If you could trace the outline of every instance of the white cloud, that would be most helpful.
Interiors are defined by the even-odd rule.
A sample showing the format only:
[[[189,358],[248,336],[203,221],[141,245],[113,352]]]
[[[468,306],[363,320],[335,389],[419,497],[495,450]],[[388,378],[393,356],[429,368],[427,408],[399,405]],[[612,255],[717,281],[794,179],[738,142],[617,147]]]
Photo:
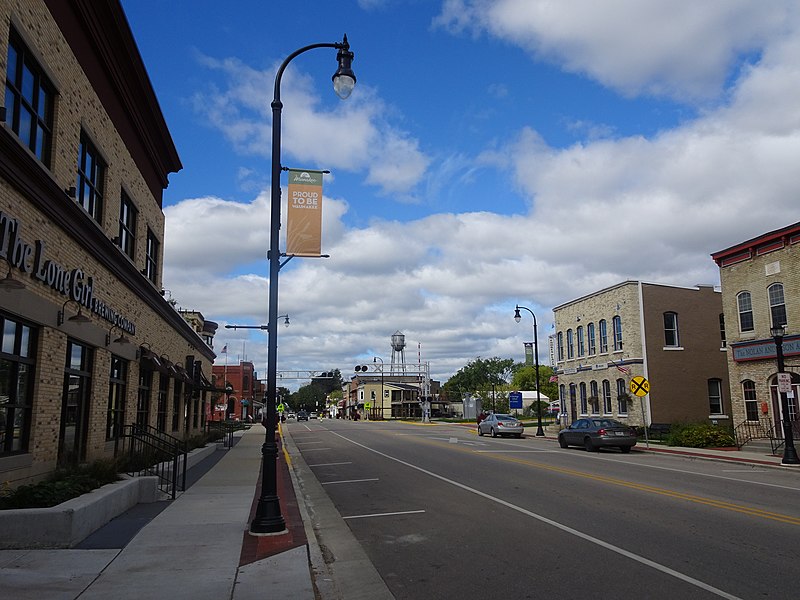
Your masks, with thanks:
[[[679,100],[715,98],[743,52],[759,52],[776,38],[787,34],[787,25],[797,18],[798,4],[790,0],[770,2],[768,9],[761,3],[744,0],[676,0],[669,2],[648,2],[640,0],[575,0],[568,2],[553,2],[546,0],[446,0],[435,23],[454,32],[471,31],[476,35],[483,31],[516,44],[542,59],[550,61],[569,71],[590,76],[602,84],[632,95],[643,93],[670,96]]]

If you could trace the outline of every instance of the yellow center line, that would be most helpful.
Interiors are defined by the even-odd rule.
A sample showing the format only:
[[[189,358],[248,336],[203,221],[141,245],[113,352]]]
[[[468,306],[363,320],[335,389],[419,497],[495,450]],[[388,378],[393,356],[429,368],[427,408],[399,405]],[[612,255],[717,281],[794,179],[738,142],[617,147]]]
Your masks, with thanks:
[[[674,498],[712,507],[771,520],[792,525],[800,525],[800,518],[757,508],[682,492],[635,482],[547,464],[499,454],[491,454],[481,453],[481,456],[534,468],[586,479],[645,492]],[[451,444],[447,444],[448,449],[474,454],[478,454],[480,451]],[[440,441],[421,438],[421,440],[435,445],[444,445]]]

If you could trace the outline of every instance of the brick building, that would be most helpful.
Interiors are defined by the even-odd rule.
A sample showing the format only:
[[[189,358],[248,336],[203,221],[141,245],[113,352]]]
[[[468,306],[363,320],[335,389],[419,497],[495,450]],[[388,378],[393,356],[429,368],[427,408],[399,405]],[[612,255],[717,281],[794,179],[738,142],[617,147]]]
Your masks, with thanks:
[[[59,465],[87,461],[113,454],[114,444],[126,424],[139,423],[184,438],[202,429],[211,368],[215,355],[207,343],[162,296],[163,194],[170,173],[180,170],[180,162],[119,0],[5,0],[0,5],[0,68],[6,76],[4,100],[0,112],[0,279],[0,385],[0,480],[14,486],[40,479]]]
[[[781,427],[782,407],[778,396],[776,343],[770,331],[773,325],[784,326],[782,345],[786,371],[791,374],[792,393],[788,394],[789,413],[795,432],[795,438],[800,437],[800,423],[798,419],[798,399],[800,392],[800,222],[711,254],[720,269],[726,335],[728,342],[728,366],[730,374],[730,393],[733,403],[733,416],[739,443],[761,437],[784,439]]]
[[[265,391],[252,362],[246,361],[241,361],[236,365],[216,365],[212,367],[213,380],[218,388],[231,390],[229,394],[219,394],[215,396],[215,401],[209,405],[208,419],[213,421],[226,420],[236,420],[247,421],[248,417],[257,418],[263,405],[263,399]]]
[[[730,401],[727,397],[727,365],[721,328],[722,302],[720,293],[710,286],[687,288],[635,281],[626,281],[553,308],[556,333],[551,336],[551,353],[558,378],[560,399],[570,422],[581,416],[594,415],[610,416],[633,425],[704,421],[730,423]],[[637,375],[645,377],[650,385],[650,392],[641,400],[630,393],[630,380]]]

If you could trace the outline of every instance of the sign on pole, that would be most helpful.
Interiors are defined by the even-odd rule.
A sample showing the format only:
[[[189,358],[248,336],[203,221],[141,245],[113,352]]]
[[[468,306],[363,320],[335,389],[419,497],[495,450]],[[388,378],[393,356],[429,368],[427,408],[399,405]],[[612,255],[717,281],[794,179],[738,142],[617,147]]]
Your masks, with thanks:
[[[523,400],[521,392],[509,392],[509,407],[512,409],[523,409]]]
[[[290,169],[288,181],[287,235],[286,253],[290,255],[316,257],[321,256],[322,199],[323,201],[322,184],[323,175],[322,171]]]
[[[778,383],[778,391],[781,393],[789,393],[792,391],[791,378],[791,373],[778,373],[777,377]]]
[[[630,391],[637,396],[642,397],[648,394],[650,389],[649,381],[642,376],[636,376],[631,379],[630,385]]]

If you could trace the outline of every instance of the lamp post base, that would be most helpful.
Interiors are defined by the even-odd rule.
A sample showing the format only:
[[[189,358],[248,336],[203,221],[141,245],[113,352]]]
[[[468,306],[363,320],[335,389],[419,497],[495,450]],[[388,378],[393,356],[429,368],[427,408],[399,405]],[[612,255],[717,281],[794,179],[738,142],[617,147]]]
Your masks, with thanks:
[[[255,515],[250,526],[250,534],[262,535],[277,534],[286,532],[286,526],[281,511],[280,503],[277,491],[277,470],[276,466],[277,454],[277,446],[273,443],[265,442],[262,446],[262,466],[261,489]],[[274,428],[267,426],[268,432],[272,429],[272,439],[274,439]],[[270,439],[269,432],[266,439]]]

